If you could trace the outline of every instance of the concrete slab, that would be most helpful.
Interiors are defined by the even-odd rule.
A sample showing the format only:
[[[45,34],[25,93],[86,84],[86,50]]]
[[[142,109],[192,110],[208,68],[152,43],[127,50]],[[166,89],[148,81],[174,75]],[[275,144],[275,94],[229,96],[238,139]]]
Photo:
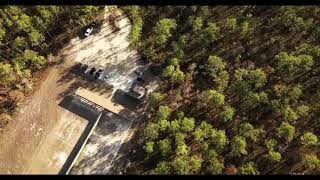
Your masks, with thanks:
[[[68,157],[74,146],[83,132],[88,123],[88,121],[66,110],[59,108],[59,113],[61,117],[54,126],[51,131],[47,134],[45,138],[41,140],[39,147],[33,156],[30,165],[28,169],[22,173],[27,174],[58,174],[58,173]]]
[[[80,155],[78,160],[73,167],[70,172],[70,174],[107,174],[112,164],[113,160],[116,156],[122,144],[123,144],[128,131],[132,123],[132,122],[122,118],[112,113],[105,113],[102,117],[93,133],[87,142],[86,146],[85,146]]]

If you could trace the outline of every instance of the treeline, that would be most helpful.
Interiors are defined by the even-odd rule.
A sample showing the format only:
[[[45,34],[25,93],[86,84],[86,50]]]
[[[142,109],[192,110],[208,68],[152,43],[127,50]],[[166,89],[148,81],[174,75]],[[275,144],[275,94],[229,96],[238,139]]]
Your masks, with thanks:
[[[62,33],[68,32],[91,21],[93,17],[97,16],[99,11],[103,7],[93,6],[2,6],[0,9],[0,130],[8,123],[18,104],[32,88],[32,77],[33,73],[45,66],[50,57],[51,47],[48,46],[55,37]]]
[[[320,118],[320,48],[319,44],[320,36],[320,8],[316,6],[278,6],[274,7],[252,6],[188,6],[127,6],[123,8],[129,15],[133,24],[130,40],[133,47],[149,57],[150,63],[162,68],[162,80],[159,91],[148,97],[150,116],[141,132],[135,145],[136,153],[132,155],[136,162],[135,173],[158,174],[296,174],[320,174],[319,148]]]

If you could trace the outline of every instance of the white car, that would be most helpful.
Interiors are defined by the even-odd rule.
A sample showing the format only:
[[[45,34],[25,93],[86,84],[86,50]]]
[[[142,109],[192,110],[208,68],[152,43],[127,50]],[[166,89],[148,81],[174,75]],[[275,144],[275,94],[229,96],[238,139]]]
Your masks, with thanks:
[[[91,26],[86,30],[85,35],[87,37],[90,35],[93,30],[93,28],[95,27]]]

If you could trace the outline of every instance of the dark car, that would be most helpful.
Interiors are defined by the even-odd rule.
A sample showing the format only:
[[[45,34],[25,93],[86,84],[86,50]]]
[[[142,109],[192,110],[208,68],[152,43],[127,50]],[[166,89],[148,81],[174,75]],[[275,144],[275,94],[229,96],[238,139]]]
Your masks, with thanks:
[[[139,76],[138,78],[137,76],[137,81],[144,83],[145,83],[145,80],[143,79]]]
[[[96,26],[96,21],[92,21],[90,25],[92,27]]]
[[[73,68],[73,71],[80,71],[83,64],[81,63],[76,64]]]
[[[98,79],[103,71],[102,69],[99,69],[95,75],[95,79]]]
[[[92,75],[93,75],[96,70],[94,67],[90,70],[89,74]]]
[[[141,74],[143,73],[139,70],[135,70],[134,73],[139,76],[143,75]]]
[[[159,65],[155,64],[157,65],[151,65],[150,67],[150,71],[155,75],[160,75],[161,73],[161,68],[162,70],[161,65],[157,64]]]
[[[149,60],[148,59],[146,55],[143,55],[142,54],[141,59],[144,63],[148,63]]]
[[[83,65],[81,68],[81,70],[84,74],[88,68],[88,65]]]

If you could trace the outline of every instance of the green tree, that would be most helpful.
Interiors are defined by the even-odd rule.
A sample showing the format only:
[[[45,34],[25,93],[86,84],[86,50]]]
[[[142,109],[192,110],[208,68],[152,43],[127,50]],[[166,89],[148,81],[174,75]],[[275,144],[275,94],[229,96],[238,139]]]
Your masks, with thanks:
[[[211,138],[211,142],[217,152],[222,152],[226,146],[229,142],[227,135],[226,135],[224,130],[220,130],[212,129],[211,132],[210,136]]]
[[[306,154],[308,155],[304,155],[302,158],[301,162],[302,166],[309,170],[319,169],[320,167],[320,161],[316,155],[314,154]]]
[[[259,137],[263,132],[263,130],[261,129],[256,129],[249,123],[242,123],[239,127],[239,135],[244,137],[247,138],[248,138],[255,142],[257,141]]]
[[[17,37],[16,37],[12,44],[12,47],[18,50],[20,53],[25,50],[28,46],[28,45],[25,38],[20,36],[19,36]]]
[[[233,137],[233,138],[231,142],[231,150],[230,154],[231,156],[235,156],[238,157],[242,155],[246,155],[248,154],[246,150],[247,143],[246,142],[245,138],[240,136],[237,136]]]
[[[44,34],[42,34],[36,30],[32,30],[29,34],[29,40],[32,47],[39,46],[41,46],[44,41],[45,41],[45,37],[42,35]]]
[[[19,17],[15,22],[15,26],[16,26],[14,30],[18,32],[23,32],[27,33],[31,32],[31,31],[33,28],[32,20],[31,19],[28,15],[24,14],[20,14],[22,15],[20,16]]]
[[[213,23],[209,22],[207,27],[204,29],[202,34],[200,34],[200,38],[203,40],[201,41],[205,43],[203,44],[207,44],[207,45],[213,42],[219,38],[220,36],[220,27],[215,23]]]
[[[151,171],[151,174],[162,175],[166,175],[170,174],[170,167],[169,163],[165,161],[162,161],[158,163],[156,167],[156,168]]]
[[[14,76],[11,74],[13,74],[13,70],[11,65],[9,64],[5,64],[1,62],[0,65],[0,81],[7,83],[9,83],[15,80]]]
[[[295,123],[298,118],[298,116],[295,111],[288,106],[283,110],[283,116],[285,120],[290,122],[294,124],[295,124]]]
[[[229,73],[227,71],[223,70],[224,71],[220,71],[219,74],[218,72],[214,79],[214,81],[217,85],[217,90],[221,92],[228,86],[229,80]]]
[[[97,6],[92,6],[87,5],[83,6],[75,6],[71,8],[71,12],[72,18],[75,22],[75,23],[79,25],[83,25],[91,21],[98,13],[99,7]]]
[[[224,168],[224,164],[220,162],[217,158],[211,158],[209,161],[209,165],[207,166],[207,170],[210,174],[214,174],[219,175],[217,174],[222,174]]]
[[[249,81],[254,84],[255,88],[259,88],[263,86],[264,86],[267,81],[267,77],[263,70],[261,69],[257,69],[249,71],[248,76]]]
[[[28,50],[28,49],[24,51],[23,57],[25,62],[31,62],[31,64],[37,68],[39,68],[44,64],[46,59],[42,56],[38,54],[38,52],[32,50]]]
[[[136,48],[140,46],[140,39],[142,31],[143,23],[142,18],[139,16],[135,18],[134,17],[133,24],[130,34],[130,38],[129,36],[130,41],[133,46],[134,47]]]
[[[229,30],[234,31],[236,29],[237,23],[237,19],[235,18],[227,18],[226,23],[226,28]]]
[[[261,105],[262,104],[267,104],[269,103],[268,94],[264,92],[261,92],[257,93],[251,93],[247,96],[246,101],[246,106],[248,106],[248,107],[253,109]]]
[[[247,163],[240,167],[239,166],[238,173],[238,174],[249,175],[259,175],[260,173],[257,168],[255,163],[251,161]]]
[[[161,132],[165,132],[167,129],[168,128],[170,127],[170,122],[165,119],[160,119],[162,120],[159,120],[157,124],[158,124],[159,128],[159,129]]]
[[[264,143],[268,150],[271,151],[273,150],[277,143],[278,142],[274,139],[267,139],[267,141],[266,139]]]
[[[176,68],[179,64],[180,60],[177,58],[173,58],[169,60],[169,64],[175,66]]]
[[[243,35],[246,35],[249,31],[249,23],[246,21],[244,21],[241,25],[241,33],[240,31],[241,35],[245,36]]]
[[[293,137],[294,139],[295,131],[295,127],[286,122],[282,122],[278,128],[277,127],[277,132],[278,136],[286,139],[288,143],[289,142],[292,141]]]
[[[305,105],[300,105],[297,109],[296,111],[300,118],[302,115],[302,117],[306,117],[307,116],[309,111],[309,107]]]
[[[172,162],[173,170],[174,170],[174,174],[185,175],[190,174],[190,168],[191,168],[187,159],[184,157],[177,156]]]
[[[300,138],[301,145],[302,144],[308,146],[312,146],[318,144],[318,137],[314,134],[311,132],[307,132],[303,134]]]
[[[252,91],[250,84],[246,81],[237,81],[231,85],[231,91],[236,95],[240,97],[245,97],[249,95],[250,93],[251,95],[251,89]]]
[[[155,106],[159,104],[160,102],[164,100],[164,96],[160,93],[159,92],[155,92],[155,93],[150,94],[149,98],[148,98],[150,105],[154,107]]]
[[[270,161],[274,163],[280,162],[281,158],[282,158],[280,153],[272,150],[273,151],[269,151],[269,152],[266,156],[266,158]]]
[[[154,142],[153,141],[150,141],[146,142],[146,143],[144,147],[145,151],[149,154],[151,154],[154,150]]]
[[[226,68],[226,64],[223,60],[223,59],[217,56],[210,55],[208,59],[208,63],[205,67],[206,71],[214,78],[216,78],[217,74]]]
[[[180,124],[181,126],[181,130],[184,132],[190,132],[194,129],[195,125],[195,121],[194,118],[190,118],[184,117],[181,122]]]
[[[176,29],[177,26],[176,21],[177,20],[164,18],[159,21],[154,28],[155,35],[155,43],[158,45],[163,45],[167,42],[168,38],[170,38],[172,36],[171,31]]]
[[[201,17],[198,17],[194,18],[194,16],[191,20],[191,25],[194,32],[196,32],[200,30],[201,30],[201,29],[203,26],[203,21]]]
[[[164,78],[165,77],[169,77],[173,75],[171,74],[173,74],[175,70],[175,66],[171,65],[168,66],[164,69],[162,74]]]
[[[169,139],[162,139],[164,140],[160,140],[158,143],[159,149],[161,153],[161,154],[163,157],[167,157],[171,152],[171,140]]]
[[[199,172],[201,169],[203,160],[201,156],[202,155],[194,155],[192,156],[191,157],[189,162],[190,166],[190,171],[194,174],[200,173]]]
[[[184,143],[182,143],[178,145],[175,151],[175,153],[179,156],[185,156],[189,154],[190,148]]]
[[[218,92],[215,90],[209,90],[207,91],[203,91],[200,97],[200,100],[206,104],[207,105],[215,107],[221,107],[224,103],[225,98],[223,94]]]
[[[159,128],[158,124],[154,123],[148,123],[144,131],[145,137],[150,140],[154,140],[158,138],[159,134]]]
[[[291,74],[288,75],[292,76],[292,74],[298,72],[299,70],[302,71],[306,71],[310,70],[314,63],[313,61],[313,57],[309,55],[303,55],[295,56],[286,52],[281,52],[275,56],[275,67],[279,72],[286,73],[286,72]]]
[[[235,109],[229,106],[225,106],[224,109],[224,110],[225,111],[221,112],[220,117],[223,122],[227,122],[232,120],[235,114]]]
[[[170,107],[166,106],[159,106],[157,113],[157,119],[158,121],[163,119],[167,119],[170,115],[171,114],[171,110]]]
[[[173,77],[170,79],[174,82],[178,82],[179,83],[183,82],[184,78],[185,78],[185,74],[180,70],[181,69],[177,67],[173,73],[171,77]]]
[[[203,141],[204,139],[209,137],[212,132],[212,126],[204,121],[202,121],[199,127],[197,127],[193,133],[193,135],[196,141]]]
[[[187,135],[183,133],[176,133],[175,136],[175,145],[177,146],[185,144],[185,139]]]
[[[180,131],[180,122],[178,120],[174,120],[170,122],[169,131],[173,133]]]

